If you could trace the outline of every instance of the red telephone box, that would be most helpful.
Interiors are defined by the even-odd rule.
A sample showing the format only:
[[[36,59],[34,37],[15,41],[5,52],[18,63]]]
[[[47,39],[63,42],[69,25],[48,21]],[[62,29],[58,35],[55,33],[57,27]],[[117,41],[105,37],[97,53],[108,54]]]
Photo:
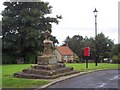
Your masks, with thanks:
[[[84,56],[90,56],[90,47],[85,47],[84,50]]]

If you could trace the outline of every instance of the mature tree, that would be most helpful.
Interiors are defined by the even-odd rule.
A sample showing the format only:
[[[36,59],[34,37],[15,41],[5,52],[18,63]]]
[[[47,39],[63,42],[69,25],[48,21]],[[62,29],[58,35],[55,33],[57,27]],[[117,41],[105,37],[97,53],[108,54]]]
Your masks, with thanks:
[[[64,42],[62,46],[68,46],[68,43],[71,43],[69,42],[71,38],[68,36],[67,36],[65,40],[62,42]]]
[[[120,44],[115,44],[112,49],[112,57],[113,63],[120,63]]]
[[[120,53],[120,44],[118,44],[118,53]]]
[[[0,21],[0,36],[2,36],[2,21]]]
[[[8,55],[14,56],[16,58],[23,57],[27,62],[27,57],[34,55],[36,55],[37,50],[39,50],[41,52],[43,49],[44,31],[46,30],[50,30],[48,31],[52,32],[51,27],[52,29],[52,25],[50,24],[54,23],[58,24],[58,19],[60,19],[62,18],[58,16],[54,18],[55,17],[50,17],[47,15],[52,13],[52,6],[50,6],[48,2],[39,1],[41,2],[39,2],[4,2],[4,6],[6,6],[6,7],[2,13],[3,18],[2,19],[2,23],[3,47],[3,53],[7,54]],[[51,36],[54,42],[54,43],[58,42],[54,36]],[[12,63],[14,63],[13,61]]]
[[[97,47],[98,51],[99,54],[100,58],[100,59],[107,58],[111,58],[112,50],[112,48],[114,44],[112,40],[107,37],[104,37],[106,36],[102,33],[100,33],[99,35],[98,33],[97,40],[97,45],[98,49]]]
[[[118,55],[120,52],[120,44],[115,44],[112,48],[112,55]]]
[[[71,48],[71,50],[75,53],[81,58],[82,56],[82,43],[83,37],[79,35],[76,35],[71,38],[69,36],[65,39],[64,43],[65,42],[64,46],[67,45]]]
[[[72,49],[70,50],[74,50],[72,51],[77,54],[81,59],[84,59],[83,53],[84,47],[90,47],[91,57],[90,55],[89,59],[95,59],[95,49],[96,51],[95,45],[95,41],[93,37],[88,38],[87,35],[84,39],[82,36],[78,35],[74,35],[72,38],[68,38],[68,36],[65,41],[66,42],[68,42],[68,46]],[[111,58],[112,56],[112,48],[114,45],[113,41],[107,37],[104,37],[106,36],[102,33],[101,33],[97,35],[97,43],[98,53],[100,58],[99,59],[99,63],[101,59],[102,61],[103,59],[104,58]]]

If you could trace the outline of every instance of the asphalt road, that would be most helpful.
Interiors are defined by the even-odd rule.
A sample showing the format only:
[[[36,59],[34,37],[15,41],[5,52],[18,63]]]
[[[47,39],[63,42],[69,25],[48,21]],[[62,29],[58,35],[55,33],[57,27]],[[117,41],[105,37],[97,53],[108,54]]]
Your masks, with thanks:
[[[48,87],[49,88],[118,88],[120,85],[117,84],[120,84],[120,73],[117,72],[120,72],[120,70],[108,70],[106,71],[100,71],[87,74],[83,75],[80,75],[76,77],[62,81]]]

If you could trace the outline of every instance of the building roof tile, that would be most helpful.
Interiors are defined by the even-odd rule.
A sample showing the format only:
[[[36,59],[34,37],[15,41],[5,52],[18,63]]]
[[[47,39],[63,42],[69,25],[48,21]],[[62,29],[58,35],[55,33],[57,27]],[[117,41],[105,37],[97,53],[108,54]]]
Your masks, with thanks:
[[[61,55],[73,55],[74,54],[70,48],[66,46],[60,46],[56,47],[56,48]]]

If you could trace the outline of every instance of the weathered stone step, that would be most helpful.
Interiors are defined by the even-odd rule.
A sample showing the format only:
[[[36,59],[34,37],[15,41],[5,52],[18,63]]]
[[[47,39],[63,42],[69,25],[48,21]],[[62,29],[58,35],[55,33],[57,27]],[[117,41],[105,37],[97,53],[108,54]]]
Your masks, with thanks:
[[[78,71],[73,70],[68,72],[55,75],[53,75],[53,79],[56,78],[63,76],[65,76],[78,73],[80,72]]]
[[[41,65],[31,66],[33,70],[34,69],[45,70],[53,70],[61,68],[64,68],[65,66],[65,64],[53,64],[51,65]]]
[[[49,79],[50,77],[51,76],[42,75],[30,74],[29,74],[22,72],[18,72],[20,73],[15,73],[14,76],[18,78],[22,78],[35,79]]]
[[[64,76],[72,74],[78,73],[78,71],[73,71],[75,70],[68,72],[54,75],[50,76],[46,75],[42,75],[32,74],[27,74],[22,72],[18,73],[15,73],[14,76],[16,77],[23,78],[36,79],[52,79],[57,78],[61,76]]]
[[[28,74],[32,74],[45,75],[51,75],[49,76],[58,74],[68,72],[74,69],[71,67],[65,67],[67,68],[62,68],[54,70],[45,70],[31,69],[24,69],[23,72]]]

